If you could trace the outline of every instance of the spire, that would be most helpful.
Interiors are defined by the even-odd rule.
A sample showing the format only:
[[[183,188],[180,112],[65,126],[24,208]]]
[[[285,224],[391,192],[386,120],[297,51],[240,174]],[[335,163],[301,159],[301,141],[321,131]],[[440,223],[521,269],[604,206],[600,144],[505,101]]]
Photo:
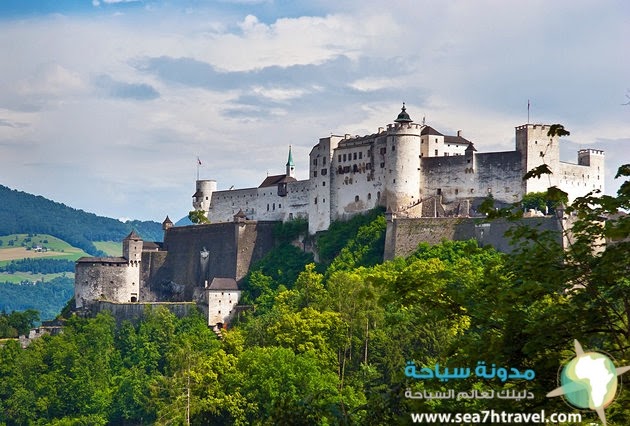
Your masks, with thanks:
[[[409,123],[413,122],[406,110],[405,104],[404,101],[400,112],[396,120],[393,120],[397,123]]]
[[[288,158],[286,165],[286,176],[289,177],[294,177],[295,166],[294,163],[292,155],[292,149],[291,145],[289,145],[289,149]]]

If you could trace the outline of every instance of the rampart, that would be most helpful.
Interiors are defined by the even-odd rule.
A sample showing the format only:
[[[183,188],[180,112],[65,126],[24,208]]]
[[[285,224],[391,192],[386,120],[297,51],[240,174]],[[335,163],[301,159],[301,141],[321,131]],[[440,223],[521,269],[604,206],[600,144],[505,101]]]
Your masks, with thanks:
[[[175,302],[193,300],[195,288],[202,288],[216,277],[234,278],[239,282],[246,274],[252,264],[260,259],[274,247],[273,229],[277,222],[253,221],[233,222],[170,228],[166,233],[164,244],[167,253],[143,253],[143,276],[144,286],[141,300],[166,300]]]
[[[396,257],[409,255],[416,249],[419,243],[425,242],[431,244],[437,244],[445,240],[461,241],[475,238],[481,246],[491,245],[498,251],[509,253],[515,249],[509,238],[505,237],[505,232],[512,227],[520,225],[527,225],[541,231],[552,231],[556,233],[558,242],[562,242],[561,222],[553,216],[546,217],[525,218],[512,222],[500,219],[489,221],[483,219],[446,217],[442,218],[388,218],[384,255],[384,260],[390,260]]]

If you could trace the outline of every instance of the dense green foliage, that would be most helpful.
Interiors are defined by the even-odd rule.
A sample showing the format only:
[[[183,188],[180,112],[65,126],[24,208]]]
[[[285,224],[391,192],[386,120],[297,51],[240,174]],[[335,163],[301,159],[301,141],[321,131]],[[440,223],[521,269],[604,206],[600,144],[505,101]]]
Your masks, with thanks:
[[[74,272],[75,262],[69,260],[40,258],[24,258],[26,259],[13,260],[5,265],[0,265],[0,272],[14,273],[17,272],[30,272],[36,274],[48,274],[64,272]]]
[[[42,320],[49,320],[55,318],[66,303],[73,296],[74,288],[74,279],[66,277],[60,277],[49,280],[51,281],[23,284],[0,283],[0,311],[8,312],[15,311],[22,311],[30,309],[39,311]]]
[[[382,216],[383,212],[383,208],[377,208],[364,215],[356,215],[347,221],[336,221],[332,223],[327,231],[322,233],[317,236],[317,247],[321,263],[325,265],[329,265],[345,246],[347,242],[357,234],[359,228],[364,225],[371,223],[377,217]]]
[[[39,320],[39,312],[30,309],[25,311],[15,311],[9,314],[5,312],[0,312],[0,338],[15,338],[21,335],[28,335],[29,331]]]
[[[562,399],[545,397],[557,384],[558,369],[575,355],[573,341],[577,338],[585,349],[609,353],[618,367],[630,365],[630,292],[629,271],[630,219],[617,211],[630,209],[630,183],[624,183],[617,197],[586,197],[576,200],[570,211],[574,220],[571,246],[566,250],[534,229],[516,228],[511,234],[524,241],[519,251],[509,255],[479,247],[475,241],[446,242],[433,246],[423,244],[410,256],[383,263],[376,256],[383,243],[384,219],[380,214],[345,225],[336,223],[333,237],[318,237],[327,255],[324,265],[316,265],[300,250],[285,243],[254,269],[248,278],[248,302],[256,306],[218,340],[199,315],[178,320],[165,309],[152,310],[137,326],[125,323],[117,329],[112,318],[102,314],[92,319],[71,318],[63,335],[41,338],[24,351],[11,341],[0,351],[0,424],[184,424],[189,411],[191,424],[273,425],[278,424],[409,424],[410,413],[502,411],[513,412],[574,412]],[[533,380],[470,376],[454,380],[420,379],[405,375],[406,361],[414,361],[417,367],[474,368],[479,363],[536,372]],[[476,398],[409,398],[408,392],[449,392],[530,391],[534,399]],[[630,391],[623,387],[605,413],[610,426],[630,423]],[[583,424],[598,421],[595,412],[582,410]],[[599,247],[605,238],[614,243]],[[619,173],[630,176],[630,166]],[[612,219],[603,225],[602,216]]]
[[[102,254],[93,246],[92,241],[120,241],[134,228],[143,239],[161,241],[163,237],[163,232],[159,223],[150,221],[128,221],[123,223],[118,220],[99,216],[69,207],[63,204],[51,201],[41,196],[35,196],[0,185],[0,235],[5,235],[23,233],[41,233],[53,235],[66,241],[72,245],[93,255]]]

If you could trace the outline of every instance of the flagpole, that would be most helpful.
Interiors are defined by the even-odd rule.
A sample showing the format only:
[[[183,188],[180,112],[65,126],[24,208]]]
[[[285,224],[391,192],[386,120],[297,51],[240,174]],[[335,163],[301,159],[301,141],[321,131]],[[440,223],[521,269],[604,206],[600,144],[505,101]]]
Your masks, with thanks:
[[[530,122],[530,102],[528,98],[527,109],[527,124],[531,123]]]

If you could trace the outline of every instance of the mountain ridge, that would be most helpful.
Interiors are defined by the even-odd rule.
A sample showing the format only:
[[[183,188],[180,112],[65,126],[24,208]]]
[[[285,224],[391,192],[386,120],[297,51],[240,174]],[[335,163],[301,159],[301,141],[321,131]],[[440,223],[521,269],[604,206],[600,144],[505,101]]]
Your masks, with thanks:
[[[0,185],[0,235],[4,235],[24,233],[45,233],[60,238],[92,255],[106,255],[95,247],[93,241],[120,241],[133,229],[144,239],[151,241],[160,241],[164,238],[160,222],[133,220],[122,222],[120,220],[101,216],[68,206],[41,196],[31,194]]]

